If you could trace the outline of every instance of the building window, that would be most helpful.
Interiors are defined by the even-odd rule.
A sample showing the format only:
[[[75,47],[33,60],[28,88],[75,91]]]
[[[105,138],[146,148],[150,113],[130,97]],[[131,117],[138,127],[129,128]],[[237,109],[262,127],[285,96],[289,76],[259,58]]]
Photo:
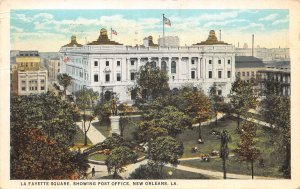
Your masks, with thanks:
[[[252,70],[251,74],[254,78],[254,74],[255,75],[253,71]]]
[[[134,62],[135,64],[134,60],[131,60],[131,66],[134,66]]]
[[[46,81],[43,79],[41,79],[41,83],[44,83]]]
[[[41,90],[45,90],[45,87],[43,86],[41,86]]]
[[[105,81],[108,82],[110,81],[110,74],[106,74],[105,77]]]
[[[117,66],[120,66],[120,61],[117,61]]]
[[[250,73],[248,71],[247,74],[248,78],[250,75]]]
[[[94,61],[94,66],[98,66],[98,61]]]
[[[221,60],[218,60],[218,64],[221,64]]]
[[[22,91],[25,91],[26,89],[26,87],[22,87]]]
[[[212,71],[207,72],[209,73],[209,78],[212,78]]]
[[[242,76],[245,76],[245,72],[242,72]]]
[[[195,79],[195,71],[191,71],[191,79]]]
[[[222,71],[218,71],[218,78],[222,78]]]
[[[172,76],[172,79],[175,80],[175,76]]]
[[[231,71],[227,71],[227,78],[230,78],[231,76]],[[238,71],[238,73],[239,73],[239,72]]]
[[[212,60],[209,60],[209,64],[212,64]]]
[[[167,65],[165,61],[162,61],[161,64],[161,70],[166,72],[167,70]]]
[[[173,61],[171,63],[171,73],[176,73],[176,63],[177,62]]]
[[[117,73],[117,81],[121,81],[121,74],[119,73]]]
[[[218,90],[217,93],[220,97],[222,94],[222,90]]]
[[[106,61],[106,66],[109,66],[109,61]]]
[[[135,73],[133,72],[131,72],[130,76],[131,80],[135,80]]]
[[[98,82],[98,74],[94,74],[94,82]]]
[[[191,61],[191,64],[195,65],[193,64],[195,64],[195,60],[193,58]]]
[[[231,63],[229,59],[227,62],[229,65]]]

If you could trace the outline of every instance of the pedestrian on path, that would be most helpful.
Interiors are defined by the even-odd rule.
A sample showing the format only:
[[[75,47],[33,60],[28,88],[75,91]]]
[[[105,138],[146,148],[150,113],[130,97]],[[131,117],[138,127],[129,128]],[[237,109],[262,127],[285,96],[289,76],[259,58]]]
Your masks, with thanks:
[[[96,176],[95,175],[95,165],[92,169],[92,177]]]

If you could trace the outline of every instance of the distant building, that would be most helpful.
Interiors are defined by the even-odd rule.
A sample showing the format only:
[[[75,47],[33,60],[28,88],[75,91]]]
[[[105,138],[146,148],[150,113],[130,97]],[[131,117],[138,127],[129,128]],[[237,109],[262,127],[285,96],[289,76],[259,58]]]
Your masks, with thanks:
[[[270,62],[279,61],[290,61],[289,48],[254,48],[253,51],[253,56],[258,58],[262,60],[262,61],[266,63]],[[252,56],[252,48],[247,48],[249,47],[244,45],[245,48],[236,48],[236,56]]]
[[[167,72],[169,77],[169,84],[171,89],[179,88],[184,85],[189,84],[195,87],[201,87],[207,95],[210,87],[216,82],[219,94],[225,97],[230,93],[231,85],[235,78],[235,51],[234,46],[218,40],[213,30],[210,31],[207,40],[195,44],[191,46],[171,47],[160,47],[153,43],[152,37],[148,37],[142,46],[126,46],[110,40],[108,38],[106,29],[101,29],[98,40],[81,47],[71,45],[70,47],[65,45],[61,47],[60,52],[61,73],[68,73],[73,79],[72,85],[69,87],[70,92],[76,92],[84,87],[91,88],[95,91],[105,95],[113,92],[117,94],[121,102],[127,101],[130,103],[134,100],[136,95],[132,89],[136,82],[136,74],[141,66],[145,65],[149,61],[154,62],[156,66],[162,70]]]
[[[148,36],[149,37],[145,37],[143,40],[143,46],[146,47],[156,47],[159,45],[155,44],[154,45],[153,38],[152,36]]]
[[[265,69],[265,65],[262,60],[255,57],[249,56],[236,56],[235,59],[236,63],[235,61],[236,70],[235,68],[236,77],[238,77],[242,80],[249,82],[250,82],[251,78],[256,79],[257,71]]]
[[[158,44],[159,46],[174,47],[179,47],[180,45],[179,37],[177,36],[164,36],[166,37],[162,37],[158,38]]]
[[[55,59],[52,59],[48,60],[47,69],[48,67],[48,73],[49,81],[57,81],[57,77],[60,71],[60,62],[59,58]]]
[[[15,60],[15,62],[11,62],[11,92],[20,95],[39,94],[48,91],[48,75],[47,70],[43,70],[40,68],[41,60],[38,51],[19,51],[18,54],[11,54],[11,60]]]

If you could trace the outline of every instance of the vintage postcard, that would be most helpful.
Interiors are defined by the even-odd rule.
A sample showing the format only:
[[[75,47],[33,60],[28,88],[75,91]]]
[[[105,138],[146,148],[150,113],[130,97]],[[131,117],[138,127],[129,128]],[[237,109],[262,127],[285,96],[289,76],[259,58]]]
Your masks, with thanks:
[[[21,188],[25,189],[40,188],[201,188],[299,188],[300,130],[298,126],[299,102],[298,76],[300,59],[300,2],[279,0],[261,1],[216,1],[212,2],[179,0],[129,1],[96,1],[71,0],[47,2],[14,0],[1,2],[0,22],[1,30],[0,78],[1,82],[1,144],[0,189]]]

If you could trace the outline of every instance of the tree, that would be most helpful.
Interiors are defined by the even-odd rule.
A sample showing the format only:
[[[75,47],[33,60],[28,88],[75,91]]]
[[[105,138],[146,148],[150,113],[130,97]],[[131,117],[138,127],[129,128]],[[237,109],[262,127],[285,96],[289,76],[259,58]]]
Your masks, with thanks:
[[[232,85],[232,87],[230,95],[230,101],[232,105],[232,108],[233,112],[237,114],[237,131],[241,130],[240,129],[240,115],[247,116],[249,109],[257,107],[256,106],[257,102],[257,98],[254,94],[253,92],[253,88],[251,83],[247,83],[239,78],[237,78],[237,79]]]
[[[204,94],[202,90],[194,89],[193,90],[186,88],[183,92],[182,90],[183,102],[182,102],[184,109],[185,113],[189,115],[194,121],[195,122],[199,124],[198,128],[199,138],[202,142],[203,141],[201,131],[201,123],[210,119],[211,115],[211,103],[207,96]]]
[[[125,146],[121,146],[113,149],[112,152],[107,158],[105,162],[106,166],[107,164],[108,169],[113,169],[114,172],[113,177],[115,179],[117,175],[118,171],[119,173],[123,171],[123,167],[131,163],[133,163],[137,161],[137,154],[134,152],[129,148]]]
[[[223,130],[221,134],[221,138],[220,153],[220,158],[222,159],[223,163],[223,178],[226,179],[226,159],[228,158],[229,152],[228,146],[228,142],[230,142],[230,138],[229,133],[225,130]]]
[[[57,76],[58,82],[58,83],[64,87],[63,93],[66,97],[66,93],[67,87],[71,85],[72,81],[73,78],[67,74],[65,72],[64,74],[60,74]]]
[[[146,142],[154,140],[159,137],[166,136],[168,136],[168,130],[165,128],[159,127],[155,122],[155,120],[150,120],[152,121],[142,121],[139,125],[137,132],[135,132],[136,138],[139,142]]]
[[[94,113],[98,118],[99,122],[105,121],[109,121],[109,117],[111,116],[111,106],[110,101],[102,100],[98,102],[94,109]],[[109,124],[107,124],[107,130],[109,130]]]
[[[148,164],[142,165],[135,170],[135,171],[130,174],[129,179],[144,179],[148,180],[152,179],[152,180],[156,179],[160,179],[160,173],[159,166],[155,164],[152,162],[148,162]]]
[[[286,178],[290,178],[291,160],[291,150],[290,145],[291,147],[290,114],[290,97],[280,96],[274,94],[272,95],[268,95],[261,103],[262,108],[261,109],[261,113],[267,122],[274,126],[273,130],[274,130],[272,137],[275,148],[276,146],[276,151],[283,155],[282,159],[282,166],[280,170]]]
[[[84,169],[83,167],[77,167],[78,163],[74,153],[69,150],[70,146],[74,143],[74,139],[76,132],[76,126],[75,122],[78,117],[78,112],[74,106],[65,101],[63,101],[52,93],[46,93],[46,94],[23,96],[11,96],[11,135],[10,139],[11,151],[11,179],[44,179],[70,179],[79,178],[80,174]]]
[[[209,98],[212,104],[212,110],[215,116],[215,124],[217,127],[217,121],[218,121],[217,117],[218,111],[219,113],[222,109],[223,110],[224,98],[221,96],[217,94],[217,86],[215,82],[210,88],[209,91]]]
[[[257,158],[259,154],[259,150],[254,147],[255,143],[254,138],[256,135],[256,126],[253,122],[243,121],[242,124],[242,131],[240,135],[241,140],[239,144],[238,143],[238,147],[236,150],[240,160],[250,162],[251,164],[251,170],[252,180],[254,177],[254,162]]]
[[[169,78],[166,72],[160,70],[159,67],[156,67],[154,62],[147,62],[145,65],[141,66],[137,74],[137,78],[136,81],[137,85],[136,88],[142,99],[147,100],[154,99],[158,97],[158,96],[162,96],[167,93],[170,89],[169,88],[168,82]]]
[[[159,137],[154,140],[149,142],[146,158],[147,158],[151,160],[156,164],[160,166],[160,174],[162,179],[162,169],[165,164],[169,163],[175,166],[179,163],[178,159],[183,155],[183,146],[182,142],[177,141],[173,138],[169,136],[165,136],[163,137]]]
[[[94,114],[90,115],[92,114],[87,115],[87,110],[92,111],[94,110],[95,102],[98,98],[99,97],[99,93],[97,92],[95,92],[91,89],[83,88],[75,93],[76,99],[76,104],[81,111],[83,111],[83,116],[82,114],[83,122],[83,129],[85,138],[84,139],[84,145],[87,145],[87,132],[89,131],[91,124],[91,122],[95,119],[95,115]],[[87,127],[86,125],[86,121],[89,121],[89,125]]]

